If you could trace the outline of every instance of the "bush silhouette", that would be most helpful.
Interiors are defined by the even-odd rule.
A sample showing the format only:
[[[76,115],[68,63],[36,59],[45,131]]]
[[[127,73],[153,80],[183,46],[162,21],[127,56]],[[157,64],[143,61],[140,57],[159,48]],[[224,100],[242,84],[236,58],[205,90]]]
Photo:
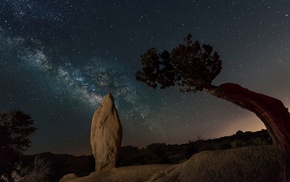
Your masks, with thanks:
[[[34,121],[30,116],[18,110],[13,110],[7,113],[0,113],[0,171],[0,177],[4,177],[10,181],[12,177],[11,176],[11,172],[16,169],[17,165],[20,161],[23,154],[22,152],[27,149],[31,144],[31,140],[28,138],[35,133],[36,129],[33,125]]]

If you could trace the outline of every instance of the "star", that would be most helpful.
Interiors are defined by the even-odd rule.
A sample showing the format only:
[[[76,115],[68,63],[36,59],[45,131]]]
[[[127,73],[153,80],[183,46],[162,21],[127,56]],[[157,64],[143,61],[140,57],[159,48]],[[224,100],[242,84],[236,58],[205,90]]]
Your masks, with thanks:
[[[166,50],[170,51],[183,42],[183,38],[189,33],[203,44],[209,44],[221,55],[223,70],[212,83],[217,86],[226,82],[233,82],[255,91],[275,97],[289,106],[289,88],[288,82],[290,65],[289,61],[289,10],[290,2],[269,0],[255,3],[249,0],[228,2],[224,1],[218,2],[189,0],[183,1],[116,1],[112,0],[62,1],[10,0],[0,2],[0,90],[0,111],[8,111],[14,108],[20,109],[35,119],[38,130],[33,138],[33,144],[26,153],[33,154],[48,151],[59,153],[90,154],[90,145],[88,141],[92,116],[96,109],[101,105],[102,99],[108,92],[112,93],[124,130],[123,145],[131,145],[142,147],[156,142],[169,143],[185,143],[199,135],[205,139],[231,135],[240,130],[256,131],[265,128],[260,120],[249,112],[219,100],[201,92],[193,93],[179,93],[177,87],[162,90],[152,89],[135,80],[135,72],[141,69],[140,55],[154,46],[157,50]]]

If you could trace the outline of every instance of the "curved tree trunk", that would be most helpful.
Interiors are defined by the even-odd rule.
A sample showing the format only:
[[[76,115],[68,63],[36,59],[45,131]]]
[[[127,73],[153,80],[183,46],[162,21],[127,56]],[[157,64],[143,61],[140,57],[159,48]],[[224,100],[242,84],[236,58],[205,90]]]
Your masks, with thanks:
[[[278,148],[280,152],[282,160],[280,177],[280,181],[286,182],[290,182],[290,115],[287,108],[283,104],[280,100],[261,94],[254,92],[240,86],[240,85],[232,83],[225,83],[218,87],[210,85],[205,87],[204,90],[208,93],[219,98],[229,101],[239,106],[255,113],[262,121],[266,127],[269,134],[272,138],[274,143]]]

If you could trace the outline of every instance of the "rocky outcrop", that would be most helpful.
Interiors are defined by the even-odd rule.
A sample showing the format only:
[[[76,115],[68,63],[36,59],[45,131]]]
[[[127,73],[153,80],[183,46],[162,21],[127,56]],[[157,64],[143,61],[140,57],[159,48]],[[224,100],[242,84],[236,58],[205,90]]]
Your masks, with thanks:
[[[266,126],[267,130],[273,141],[279,150],[281,159],[281,166],[280,181],[290,181],[290,133],[289,135],[290,127],[290,114],[288,110],[281,101],[275,98],[262,94],[254,92],[234,83],[224,83],[218,87],[212,86],[207,87],[209,88],[204,88],[204,92],[205,91],[212,95],[225,100],[231,102],[256,114],[264,124]]]
[[[195,154],[190,159],[183,163],[176,165],[154,165],[132,166],[116,168],[109,171],[95,172],[91,173],[89,176],[71,179],[69,180],[62,180],[68,182],[109,182],[107,181],[122,182],[126,181],[135,182],[170,182],[174,181],[183,182],[190,182],[194,181],[211,182],[229,181],[242,182],[246,181],[249,182],[270,182],[279,180],[279,171],[280,169],[278,153],[275,147],[268,145],[269,146],[250,147],[246,147],[234,149],[211,151],[206,151]]]
[[[78,177],[73,173],[69,173],[71,174],[65,174],[67,175],[63,176],[62,180],[61,178],[59,182],[67,181],[70,180],[75,179]]]
[[[119,118],[118,113],[115,107],[113,98],[110,93],[104,97],[101,105],[95,112],[93,116],[91,127],[91,131],[90,140],[92,150],[95,160],[95,171],[100,172],[106,170],[110,170],[114,168],[116,164],[119,151],[121,146],[122,134],[122,129]]]
[[[262,146],[256,147],[250,146],[252,147],[246,147],[235,149],[212,151],[205,151],[194,155],[187,161],[173,168],[166,170],[154,175],[149,181],[153,182],[169,182],[173,181],[186,182],[198,181],[207,182],[233,181],[238,182],[273,182],[279,180],[279,175],[280,163],[277,149],[272,146]]]

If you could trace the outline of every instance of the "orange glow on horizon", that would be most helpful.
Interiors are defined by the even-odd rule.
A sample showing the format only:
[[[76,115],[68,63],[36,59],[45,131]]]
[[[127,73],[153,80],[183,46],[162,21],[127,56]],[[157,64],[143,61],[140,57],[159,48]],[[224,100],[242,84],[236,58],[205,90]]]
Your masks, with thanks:
[[[263,123],[256,115],[252,114],[251,115],[238,119],[240,120],[235,121],[231,124],[227,125],[227,129],[226,127],[225,132],[224,136],[233,134],[240,130],[244,132],[246,131],[250,131],[254,132],[255,131],[259,131],[263,129],[266,129],[265,125]]]

